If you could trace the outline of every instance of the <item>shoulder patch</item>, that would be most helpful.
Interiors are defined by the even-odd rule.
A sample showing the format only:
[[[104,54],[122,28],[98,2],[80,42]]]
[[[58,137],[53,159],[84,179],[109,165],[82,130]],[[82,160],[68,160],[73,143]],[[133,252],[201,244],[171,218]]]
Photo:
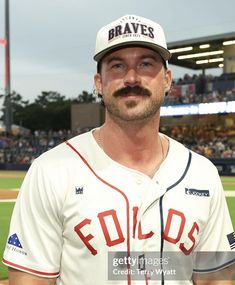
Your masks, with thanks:
[[[228,233],[227,238],[231,249],[235,249],[235,232],[233,232],[229,234]]]
[[[22,248],[22,246],[18,237],[16,233],[12,235],[11,235],[8,240],[8,244],[9,244],[16,247],[21,248]]]

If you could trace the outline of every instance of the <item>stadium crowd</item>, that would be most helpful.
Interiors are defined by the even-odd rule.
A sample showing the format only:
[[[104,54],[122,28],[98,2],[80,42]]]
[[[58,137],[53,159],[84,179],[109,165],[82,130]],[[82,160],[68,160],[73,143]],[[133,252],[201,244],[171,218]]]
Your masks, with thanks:
[[[5,136],[4,134],[0,135],[0,163],[16,163],[31,164],[34,159],[41,154],[46,151],[54,147],[65,140],[73,136],[70,131],[64,131],[50,131],[49,132],[43,131],[36,131],[33,133],[24,134],[20,135],[9,135]]]
[[[182,143],[188,147],[192,150],[200,154],[209,158],[235,158],[235,127],[226,129],[224,126],[218,125],[206,125],[202,126],[185,126],[163,127],[162,126],[161,131],[171,137]]]
[[[235,101],[235,74],[230,75],[231,78],[223,77],[221,78],[226,78],[226,80],[219,79],[210,75],[204,78],[202,75],[196,75],[190,76],[186,74],[183,79],[181,78],[173,82],[171,90],[169,94],[165,99],[164,105],[190,104],[206,103],[221,102]]]
[[[185,126],[161,127],[161,131],[165,134],[181,142],[193,150],[209,158],[235,158],[235,127],[227,129],[221,126],[204,125],[206,126]],[[42,131],[36,131],[32,134],[13,136],[0,135],[0,163],[17,163],[30,164],[38,156],[42,153],[54,147],[60,143],[76,135],[70,131],[64,130],[59,131],[52,131],[48,132]],[[82,132],[87,130],[83,130]]]
[[[170,95],[165,98],[164,105],[167,106],[183,104],[192,104],[205,103],[222,102],[235,101],[235,88],[224,91],[213,91],[201,94],[197,94],[188,92],[186,94],[182,94],[178,96],[173,95],[169,94]]]
[[[166,97],[164,104],[165,105],[192,104],[204,103],[221,102],[235,101],[235,84],[234,86],[235,78],[235,74],[232,73],[228,75],[224,74],[219,77],[215,77],[211,75],[205,76],[201,75],[195,75],[191,76],[187,74],[182,78],[173,81],[172,87],[168,97]]]

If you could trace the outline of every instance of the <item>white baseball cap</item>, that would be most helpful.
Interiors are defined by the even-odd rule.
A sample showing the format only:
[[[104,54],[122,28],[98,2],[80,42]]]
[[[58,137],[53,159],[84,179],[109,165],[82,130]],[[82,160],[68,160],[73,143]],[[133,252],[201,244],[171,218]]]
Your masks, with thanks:
[[[131,46],[141,46],[150,48],[154,50],[159,53],[166,62],[171,58],[171,54],[167,48],[164,32],[161,26],[157,23],[145,18],[139,16],[133,15],[126,15],[99,29],[97,34],[95,51],[94,60],[98,62],[109,52],[120,47]]]

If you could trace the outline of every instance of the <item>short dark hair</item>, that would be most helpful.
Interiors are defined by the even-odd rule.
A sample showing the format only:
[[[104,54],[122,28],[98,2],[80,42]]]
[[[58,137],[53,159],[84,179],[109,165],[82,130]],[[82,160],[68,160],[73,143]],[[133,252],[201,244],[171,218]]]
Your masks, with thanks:
[[[97,64],[97,73],[99,73],[100,75],[101,71],[101,64],[102,60],[100,60]]]

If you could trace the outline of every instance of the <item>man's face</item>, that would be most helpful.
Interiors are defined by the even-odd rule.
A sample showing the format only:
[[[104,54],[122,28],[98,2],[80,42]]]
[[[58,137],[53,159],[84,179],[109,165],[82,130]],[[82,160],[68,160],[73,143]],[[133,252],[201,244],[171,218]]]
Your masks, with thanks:
[[[114,118],[115,117],[124,121],[140,121],[154,116],[159,114],[160,107],[164,99],[165,93],[169,90],[171,83],[171,72],[165,69],[164,64],[160,55],[151,49],[139,47],[129,47],[120,49],[109,54],[102,59],[100,74],[95,74],[95,82],[97,90],[102,96],[108,115]]]

